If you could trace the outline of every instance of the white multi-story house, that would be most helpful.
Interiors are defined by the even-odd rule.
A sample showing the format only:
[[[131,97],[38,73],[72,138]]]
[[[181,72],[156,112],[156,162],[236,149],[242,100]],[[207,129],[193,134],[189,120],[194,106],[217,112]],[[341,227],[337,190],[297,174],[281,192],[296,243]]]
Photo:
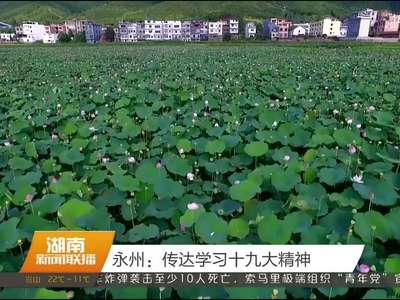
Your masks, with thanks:
[[[186,41],[191,41],[191,22],[189,21],[184,21],[182,22],[181,33],[181,40]]]
[[[11,33],[0,33],[0,42],[9,42],[14,40],[16,35],[17,34]]]
[[[366,9],[355,13],[349,18],[345,22],[348,28],[347,37],[350,38],[365,38],[369,36],[371,28],[373,27],[376,22],[377,11],[368,8]]]
[[[22,28],[17,30],[20,36],[20,41],[24,43],[33,43],[38,41],[42,41],[45,33],[46,33],[44,25],[37,22],[24,22],[21,26]]]
[[[145,25],[144,21],[139,22],[135,23],[137,24],[137,37],[138,41],[144,41],[145,39]]]
[[[208,40],[209,24],[207,21],[201,20],[195,20],[191,22],[191,41],[204,41]]]
[[[43,43],[48,44],[53,44],[57,42],[58,38],[58,34],[56,33],[45,33],[43,36]]]
[[[245,26],[245,38],[255,38],[256,36],[256,24],[254,23],[247,23]]]
[[[180,40],[181,38],[182,22],[180,21],[163,21],[162,24],[162,32],[163,40]]]
[[[163,38],[163,22],[161,21],[149,20],[145,20],[144,22],[143,35],[143,39],[146,40],[162,40]]]
[[[16,35],[18,38],[22,36],[23,32],[23,26],[21,25],[19,25],[15,27],[15,31]]]
[[[223,22],[221,21],[217,21],[215,22],[209,22],[208,25],[208,39],[211,40],[222,40],[223,38]]]
[[[137,42],[138,38],[138,36],[137,23],[127,22],[119,22],[118,29],[118,41],[122,42],[123,43],[128,43]]]
[[[326,17],[322,21],[310,23],[310,31],[309,35],[315,37],[340,37],[340,33],[341,21],[335,18],[330,17]]]

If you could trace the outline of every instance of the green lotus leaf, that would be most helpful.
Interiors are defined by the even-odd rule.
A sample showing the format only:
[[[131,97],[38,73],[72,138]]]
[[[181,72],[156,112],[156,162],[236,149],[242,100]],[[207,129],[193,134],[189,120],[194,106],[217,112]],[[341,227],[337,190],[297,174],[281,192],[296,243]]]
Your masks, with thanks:
[[[30,157],[37,158],[38,156],[37,149],[36,151],[35,143],[31,142],[27,143],[26,143],[25,147],[25,151],[28,156]]]
[[[74,176],[72,172],[64,172],[59,179],[58,182],[52,182],[50,185],[50,190],[55,193],[58,194],[62,195],[71,193],[80,190],[82,183],[78,181],[74,181],[73,178]]]
[[[273,214],[267,214],[258,225],[257,232],[259,237],[262,242],[273,244],[286,244],[290,240],[292,233],[293,228],[286,226],[285,221],[279,219]]]
[[[361,196],[361,197],[370,201],[375,204],[385,206],[389,206],[393,205],[397,203],[398,195],[393,185],[389,182],[385,180],[381,179],[368,175],[363,178],[364,183],[353,183],[353,187]]]
[[[164,168],[163,167],[159,168],[156,168],[156,164],[148,161],[141,164],[140,164],[135,173],[136,177],[137,178],[141,181],[145,183],[153,184],[158,180],[166,177],[166,172]]]
[[[180,224],[186,226],[186,227],[190,227],[206,212],[204,208],[201,204],[197,204],[199,205],[199,208],[195,209],[187,209],[185,213],[180,217]]]
[[[237,200],[244,202],[254,197],[256,194],[261,192],[260,185],[255,182],[252,180],[248,179],[243,181],[238,184],[233,185],[230,189],[229,192],[232,199]]]
[[[342,147],[346,147],[349,144],[358,144],[360,140],[361,139],[359,134],[356,129],[352,130],[344,128],[336,130],[335,129],[333,136],[337,144]]]
[[[229,222],[228,227],[228,232],[230,236],[235,237],[241,239],[245,238],[249,233],[249,226],[247,221],[241,218],[236,218],[238,219],[233,219]]]
[[[363,299],[389,299],[388,297],[388,293],[386,290],[382,289],[371,289],[367,291],[362,298]]]
[[[104,170],[96,170],[91,176],[90,183],[93,184],[98,184],[104,182],[104,181],[107,177],[108,171]]]
[[[312,222],[312,218],[309,213],[308,215],[306,212],[299,211],[295,211],[285,216],[284,221],[287,227],[291,228],[293,233],[299,233],[307,231],[311,226]]]
[[[147,225],[142,223],[137,225],[136,225],[131,229],[127,232],[127,237],[130,243],[135,243],[139,241],[155,238],[158,238],[159,234],[159,229],[157,225],[151,224]]]
[[[65,198],[61,196],[54,194],[46,194],[40,199],[32,201],[32,205],[34,209],[34,212],[41,216],[44,216],[55,212],[58,210],[59,206],[65,202]]]
[[[346,173],[344,169],[339,166],[338,167],[330,168],[322,168],[318,173],[318,177],[320,178],[320,182],[326,183],[327,184],[333,186],[344,181]]]
[[[190,141],[191,140],[185,139],[181,139],[177,141],[177,146],[178,152],[181,148],[186,153],[191,151],[192,149],[192,145]]]
[[[83,201],[73,198],[63,204],[58,210],[58,216],[61,222],[69,229],[75,229],[79,230],[80,228],[78,225],[78,219],[83,216],[91,214],[96,208],[86,201]]]
[[[164,157],[165,164],[168,171],[174,174],[176,174],[182,176],[186,176],[187,174],[188,173],[192,171],[192,168],[186,159],[181,158],[174,154],[169,154]]]
[[[278,191],[287,192],[294,188],[297,184],[301,182],[301,178],[297,173],[293,172],[293,171],[280,169],[273,173],[271,177],[271,182],[272,184]]]
[[[17,241],[19,237],[19,233],[17,227],[18,223],[21,222],[19,218],[14,217],[0,223],[0,253],[4,252],[17,246]]]
[[[301,233],[301,240],[300,244],[307,245],[315,245],[313,244],[319,245],[317,244],[322,245],[327,244],[329,243],[326,236],[330,233],[329,232],[325,227],[318,225],[313,225],[307,230]]]
[[[228,224],[223,219],[218,217],[218,216],[211,212],[207,212],[202,214],[201,218],[198,219],[195,224],[195,231],[197,236],[202,240],[207,243],[212,244],[221,244],[226,243],[228,232]]]
[[[260,123],[269,128],[272,128],[275,122],[279,123],[285,120],[285,116],[283,111],[263,111],[263,112],[259,114],[259,119]]]
[[[182,184],[169,178],[161,178],[156,181],[154,185],[154,190],[156,194],[159,198],[180,198],[183,194],[185,189],[184,188]]]
[[[26,170],[30,168],[34,165],[32,161],[25,159],[21,157],[15,157],[11,159],[10,158],[9,163],[10,167],[15,170]]]
[[[72,165],[78,162],[83,161],[85,157],[79,150],[80,149],[72,148],[61,153],[59,159],[60,157],[60,162],[67,164]]]
[[[214,141],[209,141],[206,145],[205,149],[208,153],[212,154],[221,153],[225,150],[225,142],[222,140],[212,140]]]
[[[256,157],[261,156],[268,152],[268,144],[261,142],[253,142],[251,143],[246,145],[244,149],[245,152],[250,156]]]
[[[389,239],[392,235],[392,230],[389,221],[382,214],[377,211],[372,210],[364,213],[357,213],[354,217],[355,223],[354,227],[354,231],[366,244],[371,244],[374,239],[378,239],[384,242]]]
[[[112,183],[113,183],[115,187],[122,191],[130,191],[130,192],[139,190],[139,180],[129,175],[116,174],[116,175],[109,176]]]

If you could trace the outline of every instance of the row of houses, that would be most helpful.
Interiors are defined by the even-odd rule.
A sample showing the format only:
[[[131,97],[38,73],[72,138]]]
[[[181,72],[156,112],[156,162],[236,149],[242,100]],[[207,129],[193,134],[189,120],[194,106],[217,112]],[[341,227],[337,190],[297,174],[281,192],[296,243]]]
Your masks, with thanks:
[[[186,21],[168,21],[146,20],[142,22],[133,22],[121,21],[115,29],[115,41],[120,42],[134,42],[142,40],[171,40],[194,41],[219,40],[228,39],[237,39],[239,36],[239,21],[234,18],[226,18],[223,20],[214,22],[210,22],[202,20]]]
[[[222,21],[210,22],[201,20],[195,21],[159,20],[145,20],[141,22],[130,22],[120,21],[117,27],[111,25],[105,26],[89,20],[68,20],[60,24],[55,24],[45,25],[29,21],[15,27],[15,34],[5,33],[0,40],[5,41],[17,40],[23,43],[31,43],[41,41],[44,43],[56,43],[60,33],[70,34],[75,35],[79,33],[84,33],[87,43],[95,43],[101,41],[102,37],[108,28],[112,28],[114,35],[114,41],[123,42],[132,42],[148,40],[180,40],[187,41],[221,40],[229,38],[235,39],[239,37],[239,21],[234,18],[224,18]],[[253,33],[250,25],[249,29],[249,37],[255,37],[255,24]]]
[[[361,39],[371,37],[396,38],[400,38],[400,15],[395,14],[386,10],[384,11],[379,11],[368,8],[354,13],[349,18],[342,21],[336,18],[331,17],[327,17],[322,20],[315,22],[299,24],[292,23],[290,20],[274,18],[266,19],[264,23],[264,36],[272,40],[279,39],[287,39],[306,36],[318,38],[334,38]]]
[[[110,25],[104,26],[90,20],[68,20],[60,24],[43,25],[36,22],[27,22],[15,27],[15,33],[1,33],[0,41],[8,41],[17,40],[24,43],[30,43],[40,41],[44,43],[56,43],[60,33],[73,34],[84,33],[87,43],[95,43],[102,40],[107,30],[111,30],[113,37],[113,41],[127,43],[142,41],[178,40],[185,41],[198,41],[236,39],[240,37],[239,20],[234,17],[226,17],[218,21],[194,20],[190,21],[168,20],[147,20],[136,22],[120,21],[117,26]],[[368,37],[399,37],[400,23],[400,15],[387,11],[377,11],[368,8],[354,13],[349,18],[343,21],[333,17],[327,17],[320,21],[308,23],[294,23],[290,20],[282,18],[268,18],[264,21],[262,34],[264,38],[274,40],[283,39],[290,39],[302,37],[323,38],[335,38],[360,39]],[[249,39],[257,37],[257,27],[255,23],[246,23],[244,27],[244,36]],[[0,28],[12,26],[5,23],[0,22]]]

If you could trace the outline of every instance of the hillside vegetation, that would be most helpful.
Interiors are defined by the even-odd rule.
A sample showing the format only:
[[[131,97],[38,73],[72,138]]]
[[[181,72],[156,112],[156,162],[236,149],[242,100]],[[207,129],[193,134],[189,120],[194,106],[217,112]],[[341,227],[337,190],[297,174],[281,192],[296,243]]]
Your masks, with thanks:
[[[46,23],[62,21],[69,18],[85,18],[92,19],[98,22],[109,24],[117,23],[120,19],[133,20],[141,20],[146,18],[185,19],[199,18],[216,19],[226,15],[235,15],[245,20],[261,21],[266,16],[288,17],[296,21],[308,21],[315,20],[327,15],[331,15],[343,18],[349,15],[356,10],[367,7],[378,9],[390,9],[396,11],[400,11],[400,3],[396,1],[135,1],[131,2],[127,1],[34,1],[0,1],[0,21],[16,23],[28,20],[35,20]]]

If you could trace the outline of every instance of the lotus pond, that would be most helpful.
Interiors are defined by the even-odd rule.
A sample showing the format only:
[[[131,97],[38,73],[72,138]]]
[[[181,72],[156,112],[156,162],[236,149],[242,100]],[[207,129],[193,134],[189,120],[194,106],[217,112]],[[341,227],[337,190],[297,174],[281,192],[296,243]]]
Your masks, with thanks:
[[[177,244],[366,244],[360,262],[379,272],[400,272],[400,214],[399,199],[400,177],[400,112],[400,58],[398,49],[340,47],[336,48],[310,47],[180,45],[176,46],[114,45],[110,46],[40,47],[0,47],[0,268],[2,272],[18,271],[29,248],[33,231],[63,229],[116,230],[116,243]],[[272,288],[159,289],[102,289],[87,288],[73,290],[78,297],[153,297],[270,298],[273,294]],[[274,290],[276,298],[343,297],[394,297],[397,291],[392,289],[299,289]],[[46,289],[2,289],[0,298],[71,297],[70,289],[54,291]]]

